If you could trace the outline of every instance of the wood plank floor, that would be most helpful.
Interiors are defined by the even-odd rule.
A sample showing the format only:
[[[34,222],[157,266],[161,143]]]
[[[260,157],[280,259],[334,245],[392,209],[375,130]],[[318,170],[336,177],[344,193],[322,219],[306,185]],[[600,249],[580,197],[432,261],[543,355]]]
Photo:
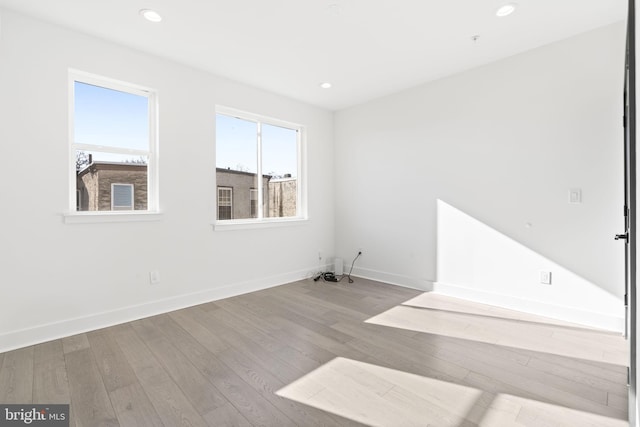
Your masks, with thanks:
[[[71,403],[71,426],[451,426],[568,426],[627,426],[626,343],[619,335],[447,297],[358,279],[352,284],[303,281],[0,354],[0,403]]]

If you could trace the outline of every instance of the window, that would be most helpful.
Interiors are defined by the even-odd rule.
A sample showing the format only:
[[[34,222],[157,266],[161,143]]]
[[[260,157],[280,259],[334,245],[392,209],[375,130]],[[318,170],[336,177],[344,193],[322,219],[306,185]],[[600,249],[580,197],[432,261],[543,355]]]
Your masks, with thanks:
[[[94,211],[137,211],[156,212],[158,204],[157,196],[156,127],[156,98],[154,90],[77,71],[70,71],[70,182],[70,210],[75,212]]]
[[[134,186],[131,184],[111,184],[111,210],[133,210],[134,206]]]
[[[233,187],[235,194],[232,219],[251,222],[272,221],[282,219],[303,219],[306,213],[303,198],[303,138],[301,126],[252,114],[219,107],[216,116],[216,179],[219,186]],[[218,202],[218,220],[225,220],[220,214],[220,196]]]
[[[228,187],[218,187],[218,220],[229,220],[233,218],[233,189]]]

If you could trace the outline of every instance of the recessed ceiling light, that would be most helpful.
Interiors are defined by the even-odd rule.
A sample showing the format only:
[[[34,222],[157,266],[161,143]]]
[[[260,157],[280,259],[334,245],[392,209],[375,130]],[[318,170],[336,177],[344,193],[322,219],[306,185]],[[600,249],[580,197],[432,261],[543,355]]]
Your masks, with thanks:
[[[162,18],[156,11],[149,9],[143,9],[138,12],[144,17],[144,18],[151,22],[159,22],[163,19]]]
[[[320,84],[320,87],[324,89],[328,89],[332,87],[332,84],[328,82],[324,82]]]
[[[496,12],[496,16],[500,17],[504,17],[509,15],[513,13],[515,11],[516,7],[516,3],[509,3],[500,7]]]
[[[337,16],[341,14],[342,9],[340,5],[338,4],[331,4],[327,7],[327,11],[332,15]]]

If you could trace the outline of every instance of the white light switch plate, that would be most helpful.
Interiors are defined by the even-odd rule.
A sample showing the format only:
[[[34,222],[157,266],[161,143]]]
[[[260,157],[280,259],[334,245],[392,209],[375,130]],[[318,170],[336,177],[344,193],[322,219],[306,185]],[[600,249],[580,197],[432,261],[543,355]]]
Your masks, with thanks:
[[[569,190],[569,203],[574,204],[579,204],[582,202],[581,189],[577,189],[575,188]]]

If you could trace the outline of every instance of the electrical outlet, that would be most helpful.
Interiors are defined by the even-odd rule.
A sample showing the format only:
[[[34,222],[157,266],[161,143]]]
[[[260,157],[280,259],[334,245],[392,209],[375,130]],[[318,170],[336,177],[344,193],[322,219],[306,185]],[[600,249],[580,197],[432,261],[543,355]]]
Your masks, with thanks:
[[[578,204],[582,203],[582,198],[581,189],[577,188],[571,188],[573,189],[569,189],[568,196],[568,200],[570,204]]]
[[[160,275],[159,271],[155,270],[149,272],[149,277],[150,283],[151,285],[155,285],[160,283]]]
[[[541,271],[540,274],[540,283],[542,284],[546,284],[550,285],[552,282],[552,273],[548,271]]]

